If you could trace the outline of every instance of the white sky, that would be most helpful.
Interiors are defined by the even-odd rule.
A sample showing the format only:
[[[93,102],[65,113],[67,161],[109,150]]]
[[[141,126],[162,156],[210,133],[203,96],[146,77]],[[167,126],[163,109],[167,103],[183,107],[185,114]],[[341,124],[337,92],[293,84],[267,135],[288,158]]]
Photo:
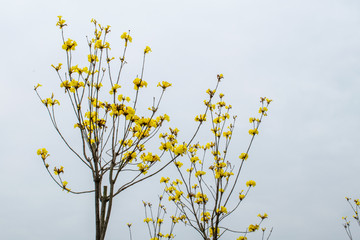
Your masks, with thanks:
[[[284,240],[346,239],[341,216],[353,216],[344,196],[360,198],[358,175],[360,169],[359,150],[360,115],[359,111],[360,17],[360,2],[353,0],[254,0],[204,1],[190,0],[75,1],[4,1],[0,10],[2,56],[0,60],[2,85],[0,122],[2,130],[0,172],[0,238],[9,240],[70,239],[93,239],[94,233],[93,203],[92,196],[78,196],[65,193],[58,189],[48,176],[36,152],[38,148],[45,147],[49,150],[53,161],[64,165],[66,172],[64,176],[73,188],[90,187],[90,176],[66,149],[52,127],[45,110],[38,100],[32,88],[39,82],[45,86],[41,90],[44,97],[54,91],[61,96],[57,77],[50,65],[64,62],[64,53],[61,49],[60,34],[56,26],[57,16],[62,15],[69,25],[66,29],[67,36],[78,41],[79,53],[85,54],[86,36],[92,33],[91,17],[103,24],[112,26],[112,37],[114,50],[122,32],[130,29],[134,40],[129,49],[127,71],[130,80],[140,72],[142,50],[147,44],[154,50],[147,59],[145,77],[150,85],[156,85],[158,81],[168,81],[174,83],[165,96],[161,110],[171,116],[170,126],[178,126],[184,139],[190,136],[195,126],[193,119],[202,109],[205,90],[214,86],[218,72],[226,76],[219,89],[225,94],[225,101],[233,105],[233,114],[239,115],[230,152],[235,160],[249,142],[248,118],[257,113],[260,95],[274,99],[254,144],[241,181],[243,185],[249,179],[255,179],[257,184],[244,205],[231,218],[231,223],[240,230],[254,222],[258,213],[267,212],[269,217],[264,226],[275,228],[271,239]],[[154,201],[161,192],[160,177],[171,174],[173,170],[168,171],[124,193],[116,202],[108,232],[108,239],[128,239],[126,222],[134,223],[135,239],[147,239],[141,200]],[[177,239],[200,239],[192,229],[177,226]],[[73,119],[64,112],[63,129],[68,136],[72,136]],[[360,236],[360,229],[353,223],[354,236]],[[249,235],[247,239],[261,239],[259,235]],[[149,87],[147,96],[155,95]],[[64,103],[59,109],[60,114],[65,107]]]

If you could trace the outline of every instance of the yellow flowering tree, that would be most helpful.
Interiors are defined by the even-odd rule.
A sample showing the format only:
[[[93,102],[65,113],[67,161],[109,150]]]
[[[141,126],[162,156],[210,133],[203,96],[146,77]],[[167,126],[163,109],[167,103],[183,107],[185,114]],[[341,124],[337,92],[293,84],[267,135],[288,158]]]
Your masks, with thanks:
[[[80,137],[80,148],[71,145],[60,129],[55,113],[60,104],[53,93],[50,98],[41,98],[38,88],[42,86],[38,84],[33,88],[47,110],[54,128],[66,145],[91,173],[94,188],[83,191],[77,191],[69,187],[68,182],[63,180],[64,170],[63,166],[50,167],[49,154],[46,148],[40,148],[37,152],[52,179],[61,189],[74,194],[80,194],[89,193],[94,195],[95,205],[96,240],[104,240],[110,218],[114,199],[123,191],[157,174],[186,151],[186,147],[193,139],[186,143],[177,144],[176,137],[178,129],[170,129],[169,137],[173,135],[173,140],[160,145],[161,151],[157,154],[147,151],[146,145],[150,139],[157,135],[159,130],[165,121],[169,121],[169,116],[165,114],[159,115],[158,110],[163,94],[171,84],[165,81],[159,82],[160,94],[157,101],[153,101],[152,105],[148,107],[148,116],[139,116],[138,100],[141,95],[141,90],[149,85],[144,79],[145,58],[152,51],[148,45],[144,50],[141,74],[132,81],[134,92],[121,93],[122,72],[126,62],[126,50],[132,39],[129,32],[125,32],[120,36],[124,43],[124,47],[122,55],[117,63],[119,67],[114,71],[115,58],[111,56],[111,49],[107,37],[110,32],[110,26],[103,26],[93,19],[91,21],[94,25],[94,34],[92,39],[88,39],[89,54],[84,58],[87,62],[86,66],[81,67],[72,59],[77,47],[77,41],[65,38],[64,29],[67,25],[60,15],[56,25],[61,29],[62,47],[66,55],[65,70],[62,63],[52,66],[58,77],[60,87],[69,100],[70,108],[76,119],[74,126]],[[173,151],[172,157],[160,163],[165,151]]]
[[[346,199],[350,206],[354,214],[353,217],[360,227],[359,211],[360,207],[360,200],[358,199],[354,199],[352,204],[351,202],[351,198],[346,197]],[[343,225],[347,235],[348,236],[350,240],[354,239],[353,238],[350,228],[350,221],[346,218],[348,217],[343,217],[344,223]]]
[[[259,132],[259,128],[264,116],[267,116],[268,105],[273,101],[263,96],[260,100],[259,117],[251,117],[249,120],[252,125],[251,129],[249,130],[250,138],[249,144],[239,156],[238,160],[228,160],[228,148],[230,144],[235,125],[236,116],[231,117],[230,113],[231,105],[227,105],[224,100],[224,94],[220,93],[218,101],[215,103],[205,100],[204,103],[208,111],[195,117],[196,122],[204,123],[206,121],[210,122],[210,130],[213,140],[202,145],[198,143],[185,146],[177,151],[169,151],[170,158],[174,158],[178,153],[183,157],[178,159],[174,163],[179,175],[178,179],[171,179],[168,177],[162,177],[160,183],[165,183],[165,191],[168,196],[168,200],[174,203],[177,210],[180,214],[178,218],[195,229],[204,240],[216,240],[221,238],[226,231],[242,235],[236,239],[241,240],[247,239],[246,235],[259,229],[260,225],[268,216],[266,213],[258,214],[259,222],[250,225],[243,230],[237,230],[231,229],[222,223],[223,220],[231,215],[239,206],[244,200],[252,188],[256,186],[255,180],[247,180],[245,190],[238,191],[237,189],[243,167],[249,157],[249,152],[255,137]],[[162,146],[167,146],[172,141],[172,137],[160,133],[160,136],[163,140]],[[208,89],[207,92],[211,100],[215,96],[217,88],[213,90]],[[237,200],[236,203],[230,201],[235,195]],[[223,77],[222,75],[218,75],[218,83]],[[263,238],[264,239],[265,228],[263,228]],[[270,237],[271,231],[270,232],[267,239]]]

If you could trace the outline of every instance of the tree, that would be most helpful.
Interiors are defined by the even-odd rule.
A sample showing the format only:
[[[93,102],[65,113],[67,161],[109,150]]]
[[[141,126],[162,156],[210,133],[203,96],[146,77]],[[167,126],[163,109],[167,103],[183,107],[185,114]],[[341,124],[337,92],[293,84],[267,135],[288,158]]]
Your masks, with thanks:
[[[157,86],[162,90],[158,99],[148,108],[149,112],[148,116],[139,116],[138,101],[141,95],[140,90],[148,85],[144,78],[145,57],[152,51],[148,45],[144,50],[143,62],[140,76],[136,76],[133,81],[134,91],[133,101],[127,96],[131,93],[120,94],[122,71],[126,63],[126,50],[132,39],[129,32],[124,32],[121,36],[124,42],[123,54],[120,58],[118,70],[114,73],[113,69],[115,58],[110,56],[111,52],[110,45],[106,40],[110,30],[110,26],[103,26],[94,19],[90,20],[94,25],[94,34],[92,39],[87,41],[89,48],[89,53],[87,57],[88,65],[84,67],[74,64],[73,55],[77,46],[77,42],[69,38],[66,40],[64,34],[65,20],[59,15],[57,25],[61,29],[62,47],[66,54],[66,68],[62,74],[62,62],[56,66],[52,65],[57,74],[61,87],[71,103],[70,108],[76,118],[76,122],[74,126],[77,130],[80,137],[81,150],[71,145],[62,133],[55,115],[56,109],[60,103],[53,94],[48,98],[42,98],[37,89],[42,85],[38,84],[34,88],[39,98],[47,110],[54,128],[62,140],[70,150],[81,161],[91,174],[93,182],[93,189],[82,191],[71,190],[68,186],[68,182],[63,180],[64,166],[57,166],[51,171],[48,159],[50,155],[46,148],[37,149],[37,153],[42,159],[45,167],[54,182],[62,189],[74,194],[90,193],[94,195],[96,231],[96,240],[104,240],[110,218],[114,198],[120,195],[125,190],[155,175],[166,167],[186,150],[186,146],[191,143],[192,139],[187,143],[178,144],[174,141],[171,146],[165,146],[159,155],[146,151],[146,146],[157,133],[165,121],[170,121],[169,116],[165,114],[159,116],[158,111],[163,94],[171,84],[165,81],[159,82]],[[174,157],[165,162],[159,162],[168,148],[174,153]],[[109,94],[104,95],[107,86]],[[174,132],[178,129],[169,129]],[[122,180],[120,185],[118,179]]]
[[[251,224],[243,231],[231,229],[225,225],[221,224],[223,220],[231,215],[239,206],[247,196],[251,188],[256,187],[256,182],[252,180],[246,182],[247,189],[236,193],[235,190],[238,183],[241,172],[245,163],[249,156],[249,152],[255,137],[259,132],[259,128],[264,116],[267,116],[268,106],[272,100],[265,97],[260,98],[259,118],[251,117],[249,120],[253,127],[248,131],[251,137],[249,143],[244,152],[240,154],[238,161],[228,160],[228,148],[230,144],[235,125],[236,116],[232,116],[232,121],[229,125],[231,105],[227,105],[224,100],[224,94],[220,93],[218,102],[214,103],[205,100],[204,102],[209,112],[209,116],[202,114],[196,116],[195,121],[201,123],[210,118],[210,131],[213,137],[211,141],[202,145],[198,143],[189,145],[187,151],[180,155],[186,159],[183,163],[179,158],[174,163],[179,175],[179,179],[174,179],[171,182],[169,177],[163,177],[159,182],[165,184],[165,192],[168,196],[169,201],[173,202],[181,216],[177,217],[172,216],[173,222],[182,221],[196,230],[203,240],[219,240],[225,232],[242,233],[238,240],[245,240],[248,233],[258,230],[261,223],[269,216],[265,213],[257,215],[260,219],[259,223]],[[165,134],[161,135],[165,144],[171,143],[172,140]],[[230,200],[233,195],[237,195],[237,203],[232,206]],[[207,92],[212,99],[217,91],[208,89]],[[173,153],[169,151],[170,158],[174,157]],[[263,238],[264,239],[265,228],[263,228]],[[267,237],[269,238],[272,230]],[[223,77],[220,74],[219,79]]]

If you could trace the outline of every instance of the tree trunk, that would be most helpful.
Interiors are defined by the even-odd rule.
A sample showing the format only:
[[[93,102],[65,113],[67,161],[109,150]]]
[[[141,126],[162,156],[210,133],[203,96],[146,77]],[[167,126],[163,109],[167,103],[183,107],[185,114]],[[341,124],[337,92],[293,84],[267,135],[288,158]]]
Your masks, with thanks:
[[[96,240],[101,240],[101,230],[100,213],[100,205],[99,207],[100,201],[100,181],[97,179],[94,180],[95,188],[95,211],[96,229]]]

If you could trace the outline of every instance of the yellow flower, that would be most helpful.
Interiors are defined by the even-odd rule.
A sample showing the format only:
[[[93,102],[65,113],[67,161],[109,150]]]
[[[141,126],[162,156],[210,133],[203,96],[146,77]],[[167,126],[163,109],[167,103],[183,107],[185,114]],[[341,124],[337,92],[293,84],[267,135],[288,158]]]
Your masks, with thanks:
[[[41,157],[44,161],[48,156],[51,156],[47,153],[49,152],[44,148],[40,149],[37,150],[37,155],[41,155]]]
[[[152,218],[146,218],[145,217],[144,222],[148,223],[153,221]]]
[[[271,99],[266,98],[267,103],[270,104],[270,102],[274,101]]]
[[[121,88],[121,86],[117,84],[114,84],[111,89],[109,93],[112,95],[113,94],[117,92],[117,89]]]
[[[206,172],[204,171],[198,171],[195,173],[195,177],[201,176],[206,174]]]
[[[45,98],[47,99],[43,99],[42,101],[46,107],[55,105],[56,104],[60,105],[59,101],[55,99],[49,98]]]
[[[57,71],[59,71],[61,69],[62,63],[59,63],[58,66],[54,66],[53,63],[51,66]]]
[[[168,183],[170,179],[169,177],[165,178],[166,177],[162,177],[160,181],[160,183],[165,182],[163,183]]]
[[[227,211],[226,207],[222,206],[220,207],[222,208],[215,210],[218,212],[226,214],[227,212]]]
[[[109,48],[110,50],[110,44],[107,42],[104,43],[106,44],[102,44],[102,40],[96,40],[94,47],[95,49],[99,48],[97,49]]]
[[[196,115],[195,120],[197,122],[201,122],[206,121],[206,114],[201,114],[197,116]]]
[[[64,169],[63,171],[64,167],[62,166],[59,168],[54,167],[54,173],[55,175],[59,175],[60,173],[64,173]]]
[[[246,153],[240,153],[242,154],[238,157],[243,160],[247,160],[248,158],[248,154]]]
[[[121,39],[124,39],[125,41],[125,46],[127,46],[127,42],[130,41],[128,42],[132,42],[132,37],[126,32],[125,32],[121,35]]]
[[[147,87],[147,82],[139,78],[135,78],[133,82],[134,84],[134,89],[137,90],[140,88],[145,87]]]
[[[249,132],[250,135],[254,135],[259,133],[257,129],[257,128],[253,129],[250,129]]]
[[[163,80],[161,84],[160,81],[157,86],[160,87],[164,88],[162,89],[164,90],[169,87],[173,85],[172,84],[168,82],[164,81]]]
[[[185,152],[186,154],[187,149],[186,145],[179,145],[175,147],[174,146],[173,152],[177,155],[181,155],[182,157]]]
[[[245,198],[245,195],[240,193],[239,195],[239,199],[242,200]]]
[[[268,216],[265,212],[263,215],[259,214],[258,213],[258,217],[259,217],[263,220],[269,217]]]
[[[257,119],[252,117],[250,119],[249,117],[249,122],[252,123]]]
[[[42,86],[42,85],[38,83],[35,87],[34,85],[34,90],[37,90],[37,88]]]
[[[253,232],[257,230],[258,230],[259,226],[260,225],[255,224],[257,225],[251,225],[253,224],[249,225],[248,230],[249,228],[249,232]]]
[[[236,239],[238,240],[247,240],[247,237],[241,236],[238,238]]]
[[[119,94],[118,99],[120,101],[125,101],[129,102],[131,100],[130,97],[126,97],[121,94]]]
[[[58,16],[58,21],[56,25],[57,27],[58,25],[61,30],[65,25],[66,27],[65,21],[66,20],[62,19],[62,16]]]
[[[205,194],[200,193],[202,192],[198,192],[195,196],[196,200],[194,202],[198,204],[206,203],[208,200],[207,195]]]
[[[88,56],[88,60],[90,63],[94,62],[98,62],[99,60],[97,56],[92,54],[89,54]]]
[[[194,156],[190,158],[190,160],[192,163],[196,163],[197,161],[201,161],[200,160],[198,156]]]
[[[138,170],[145,175],[147,172],[149,168],[149,166],[147,165],[142,164],[144,163],[140,163],[136,166],[140,169]]]
[[[263,113],[267,111],[268,111],[267,107],[261,107],[260,106],[259,113]]]
[[[144,54],[146,54],[153,51],[151,49],[149,46],[145,46],[147,47],[144,49]]]
[[[82,82],[77,81],[74,79],[73,78],[69,84],[71,86],[70,91],[73,93],[75,93],[76,90],[81,87],[84,87],[84,83]]]
[[[226,138],[231,138],[232,132],[230,131],[226,131],[228,132],[223,132],[223,136]]]
[[[73,39],[72,41],[69,37],[68,40],[62,45],[62,49],[67,50],[65,51],[75,50],[75,48],[77,45],[77,44]]]
[[[161,218],[157,219],[157,223],[162,224],[163,223],[163,219],[159,219]]]
[[[66,187],[68,183],[67,181],[64,181],[62,182],[63,186],[63,190],[67,190],[69,193],[70,189]]]
[[[172,150],[172,148],[173,148],[171,143],[169,142],[165,142],[167,143],[161,143],[161,147],[160,145],[159,149],[165,151]]]
[[[210,213],[208,212],[202,212],[201,215],[201,221],[206,222],[207,224],[208,220],[210,220]]]
[[[215,94],[215,90],[211,90],[209,89],[205,92],[208,93],[210,96],[211,97]]]
[[[249,187],[255,187],[256,186],[256,182],[252,180],[250,180],[246,182],[246,186]]]
[[[179,161],[174,161],[174,163],[179,169],[183,164],[183,163]]]
[[[214,230],[216,229],[212,227],[209,228],[210,237],[211,237],[215,234],[213,233],[216,232],[217,237],[220,233],[220,231],[218,227],[215,232]]]

